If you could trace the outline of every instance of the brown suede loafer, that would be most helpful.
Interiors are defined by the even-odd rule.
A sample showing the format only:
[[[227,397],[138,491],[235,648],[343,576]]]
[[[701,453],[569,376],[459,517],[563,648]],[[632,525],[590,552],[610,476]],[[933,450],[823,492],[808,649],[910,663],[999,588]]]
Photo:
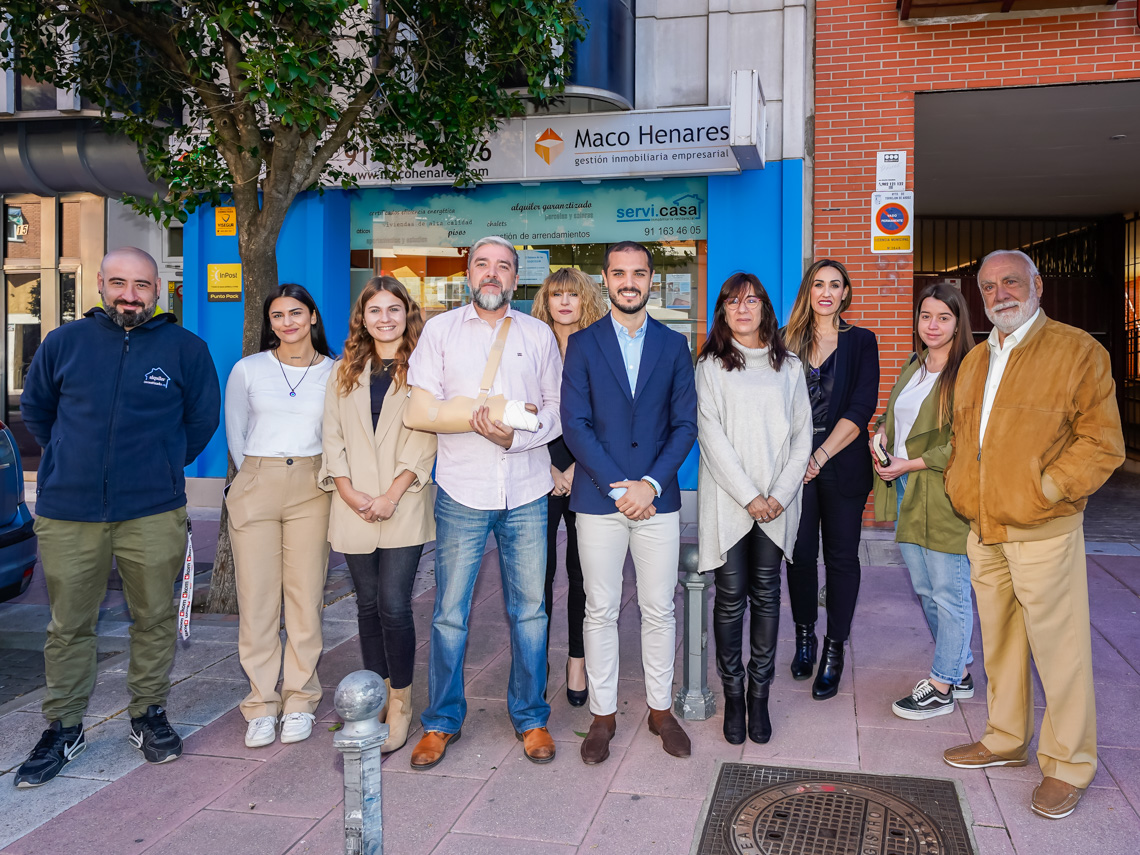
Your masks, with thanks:
[[[683,758],[691,756],[691,744],[688,736],[669,710],[656,710],[650,709],[648,725],[651,733],[660,736],[664,750],[672,756]]]
[[[609,755],[609,744],[616,732],[616,713],[607,715],[595,715],[580,750],[582,761],[588,765],[596,765],[606,760]]]
[[[523,733],[516,732],[516,737],[523,742],[524,753],[529,760],[538,764],[550,763],[554,758],[556,750],[554,741],[546,726],[527,730]]]
[[[429,769],[439,764],[443,759],[450,744],[459,740],[461,736],[461,731],[451,734],[434,731],[426,731],[413,751],[410,761],[411,768],[419,770]]]
[[[1033,793],[1031,803],[1031,810],[1040,816],[1051,819],[1059,819],[1067,816],[1072,813],[1083,794],[1083,790],[1079,789],[1068,783],[1052,777],[1046,776]]]
[[[943,756],[946,763],[952,767],[967,769],[984,768],[1000,766],[1022,767],[1027,765],[1027,759],[1015,759],[1003,757],[992,752],[981,742],[976,742],[970,744],[957,746],[946,750]]]

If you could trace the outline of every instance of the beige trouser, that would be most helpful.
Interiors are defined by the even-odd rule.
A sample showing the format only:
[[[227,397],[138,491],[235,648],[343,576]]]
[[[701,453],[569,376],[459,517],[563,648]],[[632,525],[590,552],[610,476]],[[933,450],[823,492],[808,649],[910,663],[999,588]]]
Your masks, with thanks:
[[[322,650],[321,616],[329,546],[327,541],[331,496],[316,485],[321,456],[301,458],[246,458],[227,495],[239,611],[239,659],[251,683],[251,691],[240,706],[245,719],[296,712],[314,713],[323,693],[315,670]],[[286,640],[281,694],[275,690],[283,667],[280,625],[282,601],[284,605]]]
[[[988,721],[982,741],[989,750],[1006,758],[1025,759],[1035,723],[1030,658],[1032,654],[1047,700],[1037,755],[1043,774],[1084,789],[1091,783],[1097,768],[1095,708],[1086,561],[1082,528],[1071,533],[1039,541],[981,545],[973,532],[966,540],[973,587],[976,595],[988,686]]]
[[[583,631],[585,662],[589,683],[590,711],[597,716],[616,713],[619,665],[619,637],[617,622],[621,604],[623,568],[628,550],[635,565],[638,604],[641,612],[641,639],[644,680],[648,707],[657,710],[669,709],[672,704],[672,686],[677,642],[674,612],[674,596],[678,582],[679,512],[657,514],[648,520],[633,522],[620,513],[606,515],[578,514],[576,521],[586,603]]]

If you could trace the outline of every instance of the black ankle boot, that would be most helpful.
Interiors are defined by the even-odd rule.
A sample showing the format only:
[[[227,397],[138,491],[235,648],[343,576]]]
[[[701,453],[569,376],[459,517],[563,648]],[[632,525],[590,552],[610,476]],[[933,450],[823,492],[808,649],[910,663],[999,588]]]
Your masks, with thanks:
[[[740,694],[730,694],[726,691],[724,698],[724,714],[723,731],[724,737],[728,743],[738,745],[744,743],[746,730],[746,714],[745,697],[742,690]]]
[[[772,735],[772,727],[768,707],[767,685],[764,685],[764,695],[758,695],[750,692],[748,696],[748,738],[755,743],[762,744],[768,743]]]
[[[796,623],[796,652],[791,664],[791,672],[795,680],[804,680],[811,677],[817,654],[817,639],[815,635],[815,624],[800,624]]]
[[[844,665],[843,642],[835,640],[825,636],[819,669],[812,687],[812,695],[814,699],[819,700],[829,699],[837,693]]]

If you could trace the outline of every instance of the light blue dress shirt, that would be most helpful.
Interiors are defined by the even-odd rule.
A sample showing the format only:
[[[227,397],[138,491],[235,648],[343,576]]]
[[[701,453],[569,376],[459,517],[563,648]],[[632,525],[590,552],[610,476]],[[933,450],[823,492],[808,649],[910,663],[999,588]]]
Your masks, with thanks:
[[[642,324],[631,336],[625,327],[611,313],[610,318],[615,330],[616,335],[630,387],[631,396],[635,394],[640,364],[645,342],[648,317],[647,315]],[[626,488],[613,488],[609,493],[609,497],[616,501],[620,499],[626,492]],[[648,476],[644,476],[642,480],[647,480],[653,487],[659,497],[661,493],[661,487],[655,480]]]

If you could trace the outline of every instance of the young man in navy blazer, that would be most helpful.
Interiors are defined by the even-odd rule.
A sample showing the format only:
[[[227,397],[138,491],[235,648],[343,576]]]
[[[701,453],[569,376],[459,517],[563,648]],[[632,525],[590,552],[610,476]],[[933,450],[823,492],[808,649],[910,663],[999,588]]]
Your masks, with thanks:
[[[690,739],[670,712],[676,640],[674,606],[678,562],[680,493],[676,475],[697,437],[697,403],[691,354],[685,337],[650,317],[646,311],[653,275],[653,260],[648,250],[636,242],[620,242],[606,250],[602,271],[612,305],[611,314],[569,338],[563,377],[561,407],[564,438],[577,463],[569,505],[577,515],[578,541],[586,598],[584,645],[593,721],[581,750],[583,761],[592,765],[606,760],[616,728],[618,669],[618,615],[621,602],[622,572],[627,550],[633,555],[642,620],[642,658],[651,732],[661,737],[666,752],[679,757],[690,756]]]

